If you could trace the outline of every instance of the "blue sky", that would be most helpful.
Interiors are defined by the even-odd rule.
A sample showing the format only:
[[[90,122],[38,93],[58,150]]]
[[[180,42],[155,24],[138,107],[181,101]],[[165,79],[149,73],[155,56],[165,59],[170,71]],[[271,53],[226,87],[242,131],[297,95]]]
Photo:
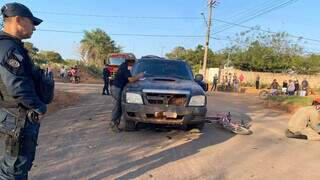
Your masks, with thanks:
[[[145,37],[127,36],[123,34],[173,35],[204,36],[206,31],[206,26],[201,16],[202,11],[207,17],[207,0],[201,0],[103,0],[79,0],[75,1],[67,0],[23,0],[15,2],[23,3],[33,11],[35,16],[41,18],[45,21],[38,27],[39,31],[35,32],[30,41],[41,50],[53,50],[58,52],[65,58],[79,58],[78,47],[83,35],[81,32],[85,30],[91,30],[96,28],[100,28],[107,32],[116,43],[123,47],[124,52],[133,52],[139,57],[143,55],[150,54],[162,56],[176,46],[183,46],[187,48],[193,48],[200,44],[204,44],[205,37]],[[319,26],[320,26],[318,13],[320,5],[320,0],[298,0],[285,7],[277,9],[242,24],[248,26],[254,26],[258,25],[265,29],[273,31],[286,31],[291,34],[305,37],[320,40]],[[284,3],[289,0],[220,0],[218,5],[214,10],[213,17],[218,19],[237,23],[243,20],[278,4]],[[221,30],[227,25],[213,20],[213,37],[224,39],[227,36],[231,36],[246,29],[239,27],[233,27],[218,34],[214,33]],[[211,39],[210,46],[213,50],[218,50],[228,45],[228,41]],[[320,52],[320,42],[310,42],[305,45],[307,51],[316,52]],[[131,18],[134,17],[199,17],[197,18],[177,19]],[[59,32],[48,32],[42,30],[49,30],[70,31],[73,33]],[[4,0],[0,0],[1,7],[5,3],[13,1]],[[109,17],[111,16],[124,16],[129,18]],[[100,17],[94,15],[101,15]]]

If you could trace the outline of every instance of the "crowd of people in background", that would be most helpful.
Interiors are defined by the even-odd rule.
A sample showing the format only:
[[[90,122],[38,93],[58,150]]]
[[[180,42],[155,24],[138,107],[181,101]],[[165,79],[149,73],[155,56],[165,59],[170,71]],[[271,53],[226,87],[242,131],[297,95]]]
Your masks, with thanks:
[[[282,86],[278,83],[277,79],[275,79],[271,82],[270,87],[272,96],[273,95],[277,95],[280,93],[290,96],[298,95],[301,96],[307,96],[309,93],[309,83],[305,77],[303,80],[300,84],[298,79],[292,80],[293,79],[285,80],[282,82]],[[256,89],[260,89],[260,77],[261,76],[257,75],[256,80]]]
[[[68,69],[64,67],[66,66],[62,66],[60,69],[60,78],[64,83],[66,80],[74,83],[78,83],[80,81],[80,77],[79,70],[78,66],[71,67]]]
[[[243,74],[240,74],[238,77],[236,73],[232,74],[233,73],[224,73],[226,74],[221,77],[221,89],[224,91],[228,91],[239,92],[240,88],[240,85],[244,82],[244,78],[245,78]],[[218,83],[219,79],[217,74],[215,74],[213,78],[212,87],[211,86],[211,91],[216,91],[218,88]]]
[[[303,96],[307,96],[309,93],[309,83],[305,77],[301,83],[300,84],[298,79],[293,80],[291,79],[282,81],[282,87],[276,79],[273,80],[268,88],[270,88],[271,94],[276,95],[280,94],[284,94],[290,96],[296,95]],[[216,91],[218,88],[218,84],[221,84],[220,85],[220,90],[224,91],[233,92],[239,92],[241,86],[244,82],[245,78],[243,74],[241,73],[238,77],[236,73],[226,73],[220,77],[221,82],[219,83],[219,78],[217,74],[214,75],[212,82],[212,86],[210,91]],[[258,91],[261,87],[261,79],[260,75],[257,75],[255,79],[255,87]]]
[[[271,92],[273,95],[277,95],[277,92],[278,94],[280,89],[282,93],[289,96],[299,95],[300,96],[307,96],[309,93],[309,83],[305,77],[303,80],[300,84],[298,79],[294,80],[290,79],[289,81],[285,80],[283,82],[281,87],[277,81],[277,79],[274,79],[270,86],[271,90]]]

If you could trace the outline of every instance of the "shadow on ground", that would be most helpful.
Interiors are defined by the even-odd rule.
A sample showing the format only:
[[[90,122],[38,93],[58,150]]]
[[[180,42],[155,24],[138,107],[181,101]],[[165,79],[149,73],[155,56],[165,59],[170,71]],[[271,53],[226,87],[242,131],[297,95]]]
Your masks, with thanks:
[[[180,145],[176,146],[170,148],[155,154],[136,160],[127,162],[122,165],[110,169],[99,173],[99,174],[93,176],[89,179],[105,179],[111,176],[114,176],[118,174],[124,174],[116,178],[119,179],[131,179],[139,177],[147,172],[162,166],[171,162],[174,162],[179,160],[193,155],[197,153],[202,149],[226,141],[230,138],[234,136],[234,134],[210,127],[206,127],[203,133],[199,134],[198,138],[188,140],[188,141]],[[139,167],[132,171],[128,171],[135,167]],[[143,133],[147,130],[143,130],[139,133]],[[146,131],[152,131],[150,128]],[[152,133],[161,133],[157,132],[153,131]],[[139,139],[135,139],[138,141]]]

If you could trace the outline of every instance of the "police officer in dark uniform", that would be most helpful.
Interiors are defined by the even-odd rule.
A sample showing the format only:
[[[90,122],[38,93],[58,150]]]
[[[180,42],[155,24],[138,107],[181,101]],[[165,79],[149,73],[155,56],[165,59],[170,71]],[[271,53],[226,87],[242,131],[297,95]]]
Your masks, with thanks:
[[[110,70],[108,68],[108,64],[105,64],[105,68],[103,70],[103,75],[104,85],[102,95],[109,95],[109,84],[110,80],[109,78],[111,74],[110,75]]]
[[[122,115],[122,109],[121,105],[122,95],[123,88],[125,87],[127,83],[132,83],[137,81],[141,78],[144,77],[144,73],[140,73],[133,77],[132,76],[130,71],[135,61],[135,59],[126,59],[126,61],[120,65],[117,73],[114,79],[113,83],[111,87],[112,97],[114,98],[113,103],[112,117],[110,125],[110,128],[115,132],[120,132],[121,128],[120,130],[119,126]]]
[[[17,151],[16,154],[10,151],[6,151],[0,165],[0,179],[28,179],[28,171],[31,169],[35,154],[41,117],[47,112],[47,105],[40,98],[37,89],[38,82],[33,78],[35,67],[21,41],[21,40],[30,38],[35,30],[35,26],[39,25],[43,21],[35,17],[27,7],[19,3],[7,3],[1,9],[1,14],[3,17],[3,31],[0,32],[0,74],[3,85],[0,92],[8,95],[3,98],[12,98],[17,104],[17,110],[30,112],[24,116],[25,120],[24,126],[21,130]],[[0,121],[2,122],[13,117],[13,116],[3,109],[0,109]],[[38,118],[30,118],[29,113],[31,113]]]

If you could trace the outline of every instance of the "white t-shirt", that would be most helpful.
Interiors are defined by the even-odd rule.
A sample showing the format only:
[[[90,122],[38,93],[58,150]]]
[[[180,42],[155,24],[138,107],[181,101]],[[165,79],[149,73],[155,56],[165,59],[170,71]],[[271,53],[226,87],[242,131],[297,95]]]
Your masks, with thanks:
[[[65,68],[61,68],[60,70],[60,74],[65,74],[66,72]]]
[[[289,83],[288,90],[289,91],[291,92],[295,90],[295,87],[294,82],[290,82],[292,83]]]

